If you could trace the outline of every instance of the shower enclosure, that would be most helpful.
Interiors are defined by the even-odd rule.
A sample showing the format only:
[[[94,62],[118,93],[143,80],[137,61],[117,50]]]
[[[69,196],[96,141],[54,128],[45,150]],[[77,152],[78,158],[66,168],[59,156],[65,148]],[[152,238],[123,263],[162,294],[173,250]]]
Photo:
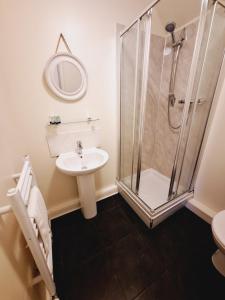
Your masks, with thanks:
[[[117,182],[120,192],[131,206],[149,227],[153,227],[182,205],[193,196],[194,187],[199,157],[211,107],[224,56],[225,38],[225,10],[222,2],[218,1],[196,0],[160,0],[152,2],[148,8],[128,27],[120,35],[120,156],[119,173]]]

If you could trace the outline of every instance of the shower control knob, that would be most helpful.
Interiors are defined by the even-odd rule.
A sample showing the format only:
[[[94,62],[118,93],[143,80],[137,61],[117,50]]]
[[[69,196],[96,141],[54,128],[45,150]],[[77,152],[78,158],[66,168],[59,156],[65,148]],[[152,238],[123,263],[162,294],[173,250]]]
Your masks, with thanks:
[[[169,99],[168,99],[171,106],[174,106],[176,101],[175,95],[173,94],[169,94]]]

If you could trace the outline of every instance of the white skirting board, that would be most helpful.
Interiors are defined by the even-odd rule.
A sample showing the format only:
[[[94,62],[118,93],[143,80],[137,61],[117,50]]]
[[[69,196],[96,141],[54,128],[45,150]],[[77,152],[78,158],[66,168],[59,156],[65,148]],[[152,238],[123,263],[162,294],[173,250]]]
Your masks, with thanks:
[[[211,224],[212,220],[214,216],[217,212],[213,210],[199,201],[193,198],[188,201],[187,201],[185,206],[194,213],[208,223]]]
[[[48,210],[48,214],[50,219],[54,219],[70,212],[80,209],[79,198],[74,198],[59,204],[55,206]],[[118,190],[116,185],[111,185],[96,191],[96,197],[97,201],[99,201],[118,193]]]

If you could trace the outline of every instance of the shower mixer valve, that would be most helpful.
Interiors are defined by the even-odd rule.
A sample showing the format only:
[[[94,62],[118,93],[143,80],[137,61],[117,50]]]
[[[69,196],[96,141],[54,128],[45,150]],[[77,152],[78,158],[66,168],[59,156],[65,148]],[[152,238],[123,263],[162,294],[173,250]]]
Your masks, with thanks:
[[[174,94],[173,93],[169,94],[169,95],[168,99],[169,97],[169,102],[171,106],[174,106],[176,101],[176,98]]]

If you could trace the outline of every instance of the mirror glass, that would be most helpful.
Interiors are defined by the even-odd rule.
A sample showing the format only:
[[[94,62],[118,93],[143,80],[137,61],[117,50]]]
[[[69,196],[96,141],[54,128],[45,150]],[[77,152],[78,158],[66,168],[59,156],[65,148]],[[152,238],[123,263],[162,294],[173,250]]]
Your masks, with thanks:
[[[81,89],[82,85],[82,76],[80,71],[75,64],[72,63],[67,61],[63,61],[59,63],[58,63],[53,70],[52,75],[52,79],[53,83],[57,89],[67,93],[73,93]]]
[[[53,93],[57,96],[65,100],[77,100],[83,97],[87,90],[87,74],[85,69],[83,65],[78,58],[69,53],[57,53],[48,60],[45,70],[45,79],[48,86]]]

